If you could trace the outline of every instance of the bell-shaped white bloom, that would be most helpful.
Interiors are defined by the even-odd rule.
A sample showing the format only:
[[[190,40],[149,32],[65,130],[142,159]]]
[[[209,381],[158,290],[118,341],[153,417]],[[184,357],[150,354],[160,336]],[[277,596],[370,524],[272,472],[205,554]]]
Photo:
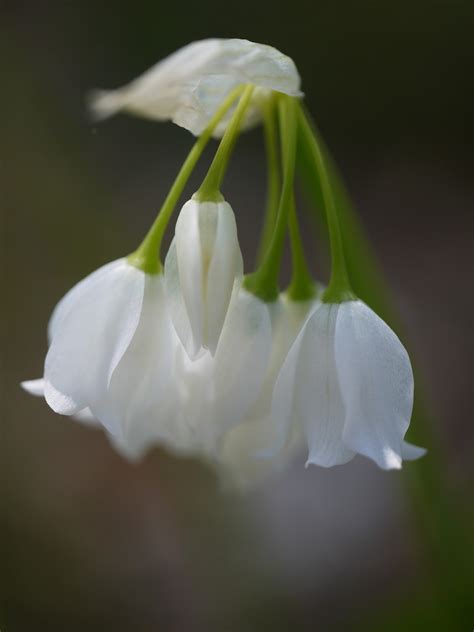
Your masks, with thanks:
[[[161,404],[149,409],[149,415],[132,420],[124,427],[124,432],[111,437],[118,450],[128,458],[139,459],[149,448],[160,444],[177,453],[203,457],[215,462],[224,437],[229,430],[241,422],[258,396],[264,379],[271,348],[271,323],[267,307],[262,301],[237,286],[234,292],[214,357],[208,350],[192,361],[175,335],[173,359],[168,368],[173,377]]]
[[[318,299],[309,301],[299,302],[292,301],[283,293],[275,303],[268,304],[272,325],[272,338],[271,353],[264,381],[258,397],[242,422],[229,431],[225,438],[219,460],[225,475],[230,476],[232,482],[242,487],[250,486],[277,471],[281,471],[303,446],[303,434],[296,424],[291,427],[288,440],[284,448],[275,453],[273,449],[278,440],[278,428],[274,422],[271,411],[273,391],[277,377],[290,348],[298,335],[306,319],[321,304]]]
[[[97,91],[92,95],[91,106],[97,118],[106,118],[122,110],[156,120],[170,120],[198,135],[205,129],[218,107],[238,84],[254,84],[257,88],[243,124],[244,128],[252,126],[261,119],[260,100],[267,98],[272,90],[294,96],[300,96],[300,79],[293,60],[272,47],[240,39],[206,39],[189,44],[158,63],[142,75],[124,87],[110,91]],[[221,136],[229,119],[229,113],[216,130],[215,135]]]
[[[170,378],[169,365],[171,360],[173,327],[167,311],[163,276],[146,274],[128,263],[124,258],[104,266],[76,285],[59,303],[53,313],[49,326],[50,346],[45,360],[44,381],[27,382],[22,385],[31,392],[42,393],[53,411],[67,415],[77,415],[84,421],[93,416],[113,434],[121,433],[130,420],[149,415],[150,410],[159,405]]]
[[[403,441],[409,425],[413,402],[413,376],[409,358],[405,349],[393,331],[368,307],[360,301],[350,301],[339,304],[322,304],[306,322],[285,361],[276,382],[272,406],[273,418],[284,435],[288,432],[294,422],[304,430],[309,450],[308,462],[327,467],[348,462],[358,453],[370,458],[383,469],[400,468],[403,459],[414,459],[423,455],[426,451]]]
[[[173,321],[178,335],[191,358],[195,358],[203,348],[210,349],[211,355],[215,353],[234,287],[235,282],[241,281],[243,270],[242,257],[238,241],[235,217],[231,206],[226,202],[201,202],[192,198],[183,207],[177,220],[174,239],[171,245],[165,261],[165,277],[167,294]]]

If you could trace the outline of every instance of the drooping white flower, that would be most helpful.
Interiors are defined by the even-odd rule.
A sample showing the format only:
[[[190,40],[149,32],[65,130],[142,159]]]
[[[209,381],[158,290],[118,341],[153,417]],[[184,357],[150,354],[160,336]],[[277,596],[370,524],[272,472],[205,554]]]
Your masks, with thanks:
[[[284,468],[292,458],[303,446],[303,433],[295,423],[290,430],[288,440],[283,448],[276,453],[272,450],[278,441],[278,428],[274,421],[271,410],[274,385],[280,370],[289,350],[299,333],[306,319],[320,304],[319,299],[300,302],[291,301],[284,293],[275,302],[268,305],[272,326],[272,338],[271,353],[264,381],[258,397],[242,422],[229,431],[225,438],[219,459],[225,475],[230,475],[232,482],[244,487],[254,484],[269,475]]]
[[[287,433],[293,423],[299,424],[305,434],[309,451],[308,462],[327,467],[348,462],[358,453],[370,458],[383,469],[400,468],[403,459],[414,459],[423,455],[425,451],[404,441],[404,437],[409,425],[413,402],[413,376],[408,354],[394,332],[368,307],[360,301],[349,301],[338,304],[322,304],[309,318],[289,352],[276,382],[272,406],[273,417],[281,431]]]
[[[120,452],[130,459],[141,458],[151,447],[162,444],[175,453],[204,457],[214,462],[218,459],[219,450],[226,433],[241,422],[258,396],[264,379],[271,347],[271,324],[267,306],[261,301],[241,288],[236,286],[214,357],[207,350],[194,360],[190,359],[178,338],[174,336],[173,358],[168,368],[173,377],[167,388],[167,394],[162,403],[149,410],[149,416],[131,420],[124,428],[124,432],[110,437]]]
[[[66,415],[79,415],[83,420],[94,416],[111,434],[119,434],[130,420],[146,416],[161,400],[170,379],[169,365],[172,348],[173,327],[167,311],[163,276],[146,274],[128,263],[124,258],[104,266],[87,277],[68,292],[54,310],[49,326],[50,346],[45,360],[44,381],[24,382],[23,387],[35,394],[43,393],[47,402],[54,411]]]
[[[293,60],[272,47],[240,39],[204,39],[185,46],[158,63],[142,75],[124,87],[110,91],[98,91],[92,94],[91,105],[97,118],[106,118],[122,110],[156,120],[170,120],[198,135],[205,129],[218,107],[238,84],[253,84],[257,87],[243,123],[244,130],[261,120],[260,100],[267,98],[272,90],[294,96],[301,96],[299,76]],[[230,113],[216,129],[215,136],[221,136],[226,127]]]
[[[175,329],[190,357],[195,358],[203,347],[210,350],[211,354],[215,353],[235,284],[241,280],[243,272],[242,257],[238,241],[235,217],[231,206],[226,202],[200,202],[193,198],[184,205],[177,220],[174,239],[171,245],[165,261],[165,274],[167,294]]]

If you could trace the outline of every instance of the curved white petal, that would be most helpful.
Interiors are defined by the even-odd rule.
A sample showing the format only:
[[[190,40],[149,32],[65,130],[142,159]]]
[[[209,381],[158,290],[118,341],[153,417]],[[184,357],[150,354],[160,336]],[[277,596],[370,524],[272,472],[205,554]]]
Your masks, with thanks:
[[[223,466],[226,474],[230,474],[233,480],[242,486],[249,486],[271,473],[283,469],[301,446],[303,440],[297,424],[293,424],[289,433],[289,439],[278,437],[278,428],[271,414],[272,399],[275,381],[290,347],[294,341],[308,313],[312,308],[313,302],[291,302],[285,296],[281,296],[278,300],[268,306],[272,325],[272,343],[270,356],[264,382],[257,399],[242,422],[230,430],[225,437],[218,462]]]
[[[175,238],[169,250],[165,263],[165,277],[170,309],[177,333],[191,358],[195,358],[204,347],[215,353],[232,294],[235,280],[241,278],[243,265],[238,240],[234,214],[228,202],[202,202],[192,199],[183,206],[176,225]]]
[[[44,397],[45,385],[45,380],[42,378],[40,379],[25,381],[21,382],[21,387],[31,395],[39,397]],[[86,425],[96,426],[100,425],[97,419],[92,414],[90,410],[86,408],[73,415],[75,419]]]
[[[295,395],[294,402],[296,415],[302,423],[308,443],[309,453],[307,462],[327,467],[345,463],[352,459],[355,453],[345,445],[342,438],[345,410],[337,373],[335,357],[335,335],[339,306],[323,304],[315,310],[306,323],[301,334],[299,354],[295,378]]]
[[[186,345],[189,338],[193,344],[188,350],[191,357],[195,356],[203,345],[204,328],[205,272],[207,266],[201,243],[201,227],[200,214],[201,206],[196,200],[189,200],[182,208],[176,223],[174,244],[177,258],[176,265],[179,276],[173,278],[179,281],[179,291],[181,292],[189,321],[192,336],[181,341]],[[165,263],[165,276],[168,263],[168,257]],[[208,233],[214,227],[208,226]]]
[[[427,453],[426,449],[409,443],[403,440],[401,450],[402,460],[415,460],[423,456]]]
[[[186,306],[181,288],[176,247],[176,239],[174,238],[169,248],[165,261],[165,277],[166,291],[168,306],[176,333],[180,340],[183,346],[192,358],[199,352],[195,347],[195,342]]]
[[[354,450],[372,459],[383,469],[401,468],[403,439],[409,425],[413,403],[413,376],[410,361],[407,353],[397,336],[370,308],[360,301],[349,301],[338,306],[338,315],[336,327],[336,364],[346,412],[343,437],[345,442]],[[411,446],[406,451],[414,454]]]
[[[191,360],[183,349],[178,352],[175,370],[175,380],[179,404],[176,408],[173,421],[175,449],[192,453],[201,453],[209,458],[216,458],[219,445],[226,432],[243,419],[259,394],[265,375],[271,344],[271,326],[267,306],[252,295],[236,286],[215,356],[207,352],[195,360]]]
[[[250,83],[260,88],[260,94],[256,93],[243,125],[244,129],[261,119],[258,102],[272,91],[282,92],[293,96],[301,96],[299,75],[293,61],[275,48],[241,39],[208,39],[192,43],[175,52],[126,86],[112,91],[97,91],[92,94],[90,105],[97,119],[106,118],[123,109],[148,118],[160,120],[172,120],[197,135],[206,127],[217,108],[234,87],[240,84]],[[221,125],[220,134],[225,129]]]
[[[38,379],[22,381],[20,385],[25,391],[34,396],[39,397],[44,397],[45,382],[43,378]]]
[[[108,270],[106,274],[86,278],[82,283],[79,300],[70,301],[70,305],[57,320],[45,363],[45,398],[52,409],[61,414],[74,414],[99,400],[106,389],[116,367],[131,341],[139,321],[145,282],[145,274],[124,261]]]
[[[205,320],[206,324],[205,337],[205,343],[213,355],[216,351],[224,322],[229,307],[235,280],[241,281],[243,273],[243,262],[238,240],[236,223],[234,213],[230,205],[226,202],[221,202],[216,205],[216,209],[208,209],[207,213],[200,216],[201,238],[204,257],[210,257],[205,283],[206,292],[205,301]],[[208,230],[204,228],[215,220],[210,216],[215,216],[217,220],[217,226]],[[214,232],[214,239],[213,244],[209,238]]]
[[[125,444],[130,436],[135,444],[138,440],[137,434],[142,430],[143,434],[140,440],[141,445],[145,448],[149,440],[154,438],[148,436],[146,426],[149,420],[155,419],[155,411],[162,409],[169,383],[172,378],[173,327],[168,313],[165,296],[163,275],[147,275],[139,323],[131,341],[112,375],[108,389],[103,395],[91,404],[91,411],[111,433],[122,436]]]
[[[69,290],[56,305],[53,311],[48,324],[48,341],[50,343],[61,321],[68,312],[80,301],[84,293],[89,293],[94,285],[102,282],[103,278],[107,276],[113,269],[120,268],[124,263],[124,259],[123,258],[107,263],[99,268],[80,281]]]

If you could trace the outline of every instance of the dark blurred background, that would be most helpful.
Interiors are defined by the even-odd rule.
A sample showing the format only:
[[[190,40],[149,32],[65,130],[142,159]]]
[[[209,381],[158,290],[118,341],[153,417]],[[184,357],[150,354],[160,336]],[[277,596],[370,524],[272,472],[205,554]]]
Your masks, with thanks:
[[[473,482],[472,367],[472,326],[473,184],[469,132],[473,103],[467,90],[472,81],[472,3],[454,0],[368,1],[217,2],[210,0],[187,4],[146,0],[119,2],[0,1],[0,134],[2,322],[1,332],[0,543],[0,626],[3,632],[38,630],[184,631],[329,630],[470,630],[474,624],[469,618],[472,594],[458,578],[465,575],[472,550],[454,559],[446,529],[438,533],[416,500],[426,492],[416,475],[423,462],[407,463],[402,473],[386,473],[362,458],[334,470],[294,468],[246,496],[223,495],[211,472],[197,462],[176,459],[156,449],[140,466],[131,466],[114,453],[103,434],[52,414],[42,400],[29,397],[17,386],[21,380],[40,376],[46,347],[46,326],[52,307],[68,288],[99,265],[130,252],[141,240],[193,140],[180,128],[121,116],[96,127],[89,122],[84,103],[89,88],[121,86],[181,45],[208,36],[241,37],[274,45],[294,58],[301,74],[307,103],[339,165],[386,276],[420,374],[430,414],[429,433],[420,441],[430,449],[433,488],[460,498],[458,510],[444,517],[455,533],[468,531]],[[265,173],[260,129],[241,138],[223,190],[236,212],[247,268],[251,269],[265,193]],[[200,166],[187,193],[192,193],[204,171]],[[446,586],[433,579],[450,567]]]

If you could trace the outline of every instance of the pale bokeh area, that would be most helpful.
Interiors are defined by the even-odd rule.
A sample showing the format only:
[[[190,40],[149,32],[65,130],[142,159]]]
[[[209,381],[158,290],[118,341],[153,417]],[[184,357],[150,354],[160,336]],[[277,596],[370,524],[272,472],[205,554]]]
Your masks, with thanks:
[[[0,260],[2,275],[0,478],[0,624],[2,631],[224,632],[342,630],[471,630],[472,590],[463,580],[471,563],[469,550],[459,557],[440,533],[429,534],[436,546],[426,546],[430,526],[421,510],[426,489],[413,489],[421,463],[406,463],[403,472],[383,472],[362,457],[343,467],[326,470],[297,463],[285,474],[247,495],[224,494],[210,470],[192,460],[179,460],[157,449],[140,465],[130,465],[115,453],[102,433],[51,413],[45,403],[22,392],[19,381],[41,376],[49,314],[63,293],[93,269],[136,248],[193,141],[183,129],[122,116],[100,125],[90,124],[84,103],[88,88],[119,86],[186,42],[210,36],[238,36],[272,44],[293,57],[300,70],[308,104],[341,168],[388,281],[405,330],[404,340],[415,358],[431,416],[429,437],[414,427],[417,440],[431,450],[426,458],[439,458],[435,493],[455,495],[460,504],[452,526],[453,547],[458,527],[467,532],[472,516],[473,449],[472,396],[472,252],[474,187],[467,134],[472,107],[467,95],[469,33],[461,2],[310,3],[296,0],[281,13],[271,2],[228,4],[207,1],[188,13],[181,4],[144,1],[140,3],[37,3],[28,0],[0,4],[1,133],[0,142]],[[260,131],[254,130],[239,141],[223,190],[235,209],[247,272],[252,268],[265,192],[265,168]],[[325,256],[311,243],[313,226],[307,221],[305,233],[315,273],[326,279]],[[208,151],[187,192],[195,190],[212,153]],[[444,579],[453,588],[449,596],[435,578],[439,568],[447,569]]]

